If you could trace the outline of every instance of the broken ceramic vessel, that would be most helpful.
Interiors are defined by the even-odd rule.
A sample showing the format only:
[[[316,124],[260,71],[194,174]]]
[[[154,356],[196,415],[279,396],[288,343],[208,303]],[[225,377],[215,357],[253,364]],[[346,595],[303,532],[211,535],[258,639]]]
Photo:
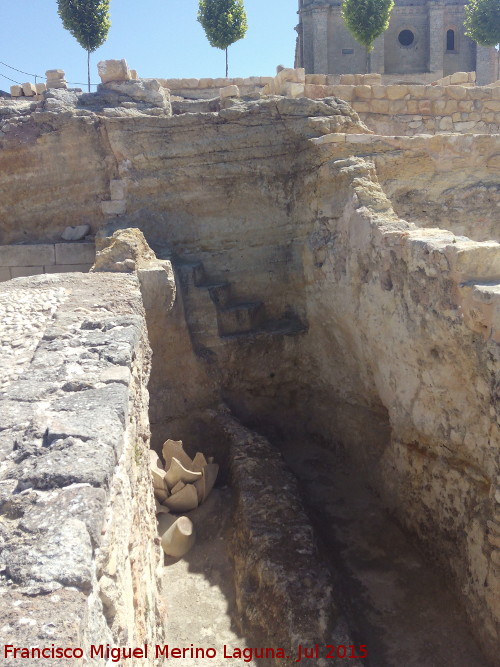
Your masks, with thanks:
[[[164,551],[167,555],[175,558],[179,558],[186,554],[191,549],[195,542],[195,533],[193,525],[191,521],[188,517],[182,516],[173,522],[163,535],[161,539],[161,544]]]
[[[196,490],[192,484],[187,484],[179,491],[174,495],[172,495],[163,502],[170,511],[180,513],[189,511],[196,508],[198,505],[198,495]]]
[[[162,450],[166,463],[164,468],[156,452],[150,450],[150,464],[157,507],[157,515],[161,512],[158,508],[158,503],[168,511],[179,513],[192,510],[205,501],[214,486],[219,469],[218,464],[213,463],[213,457],[206,458],[201,452],[197,452],[192,460],[184,451],[182,441],[167,440],[164,444]]]

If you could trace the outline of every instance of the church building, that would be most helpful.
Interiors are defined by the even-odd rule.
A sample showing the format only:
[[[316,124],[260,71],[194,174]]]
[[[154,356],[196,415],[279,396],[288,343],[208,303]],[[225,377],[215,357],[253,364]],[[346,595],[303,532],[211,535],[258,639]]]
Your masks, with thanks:
[[[395,0],[389,27],[386,32],[375,41],[374,48],[370,55],[370,68],[372,72],[388,74],[408,75],[409,79],[419,74],[434,74],[435,79],[460,71],[478,71],[478,84],[484,85],[498,78],[498,53],[494,47],[480,47],[464,34],[465,2],[440,0]],[[306,73],[331,74],[343,74],[366,73],[366,50],[351,35],[341,18],[341,0],[299,0],[299,19],[295,67],[305,67]]]

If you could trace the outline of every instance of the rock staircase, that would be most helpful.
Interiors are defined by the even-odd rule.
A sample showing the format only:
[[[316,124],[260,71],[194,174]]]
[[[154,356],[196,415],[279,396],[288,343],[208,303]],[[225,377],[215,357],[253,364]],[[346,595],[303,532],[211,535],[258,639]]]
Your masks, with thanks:
[[[231,283],[224,281],[213,281],[207,276],[202,262],[176,262],[175,267],[182,290],[186,320],[195,347],[213,349],[230,340],[243,337],[256,337],[282,335],[296,335],[305,331],[306,327],[295,314],[288,313],[279,319],[269,319],[266,315],[265,304],[261,301],[242,301],[234,299],[231,294]]]

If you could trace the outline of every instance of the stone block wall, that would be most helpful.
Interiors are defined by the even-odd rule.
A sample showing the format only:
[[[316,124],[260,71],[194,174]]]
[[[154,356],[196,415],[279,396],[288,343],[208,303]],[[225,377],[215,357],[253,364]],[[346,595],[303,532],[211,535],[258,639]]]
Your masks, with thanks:
[[[421,133],[455,132],[496,133],[500,132],[500,96],[495,85],[480,87],[475,87],[476,72],[458,72],[437,80],[432,72],[426,79],[426,85],[397,81],[404,75],[358,74],[330,75],[320,74],[305,74],[304,69],[283,69],[274,77],[251,77],[247,79],[161,79],[162,85],[171,89],[173,95],[190,99],[207,99],[225,95],[220,91],[236,85],[239,95],[257,94],[264,95],[279,95],[317,99],[334,96],[349,102],[369,128],[379,134],[394,134],[411,135]]]
[[[187,99],[207,99],[218,97],[220,89],[232,85],[238,86],[241,94],[249,94],[262,91],[265,86],[274,80],[274,77],[260,77],[256,76],[245,78],[206,78],[198,79],[194,78],[188,79],[158,79],[162,85],[170,90],[173,96],[178,96]]]
[[[0,351],[0,517],[0,644],[20,647],[63,648],[73,651],[62,661],[73,665],[102,665],[105,661],[91,647],[162,645],[165,616],[160,597],[162,553],[157,538],[154,502],[149,467],[148,381],[151,357],[139,284],[135,275],[90,274],[79,276],[36,276],[2,284],[0,291],[0,325],[2,344]],[[146,659],[130,659],[130,665],[153,665],[153,655]],[[3,654],[3,664],[14,667],[19,661],[10,654]],[[47,658],[42,664],[57,665],[61,660]]]
[[[88,272],[95,260],[95,244],[90,242],[74,243],[66,243],[5,245],[0,247],[0,282],[16,278],[48,273]]]
[[[306,96],[315,99],[334,96],[349,102],[367,126],[378,134],[398,134],[409,135],[421,133],[435,134],[439,132],[474,133],[494,134],[500,132],[500,89],[494,86],[480,87],[467,87],[460,85],[430,85],[426,86],[414,85],[338,85],[334,86],[306,84],[305,89]]]
[[[457,72],[432,82],[432,85],[444,86],[449,85],[460,85],[469,87],[475,85],[476,79],[476,72],[474,71],[472,72]]]

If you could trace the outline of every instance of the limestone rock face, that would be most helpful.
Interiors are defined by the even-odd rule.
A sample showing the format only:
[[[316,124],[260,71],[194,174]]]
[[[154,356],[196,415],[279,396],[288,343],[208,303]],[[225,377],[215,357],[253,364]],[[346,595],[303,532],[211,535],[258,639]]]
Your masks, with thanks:
[[[113,208],[112,213],[129,222],[137,220],[140,207],[146,213],[140,217],[147,227],[156,228],[156,215],[167,216],[160,226],[162,238],[174,215],[186,216],[187,211],[166,194],[161,182],[164,177],[174,178],[172,192],[180,192],[207,177],[206,155],[220,165],[224,155],[246,154],[239,166],[250,172],[254,160],[264,157],[272,171],[290,163],[282,158],[283,152],[309,137],[337,131],[368,132],[348,105],[334,100],[311,101],[274,98],[252,102],[240,102],[219,114],[185,114],[169,120],[170,108],[168,93],[154,79],[105,84],[96,95],[53,89],[44,93],[44,101],[32,109],[28,105],[21,115],[16,110],[9,120],[0,120],[0,187],[5,194],[0,203],[0,244],[31,240],[56,241],[68,225],[90,224],[93,234],[104,225],[102,202]],[[125,177],[130,168],[138,174],[131,192],[137,204],[109,203],[109,182]],[[214,200],[218,200],[221,180],[215,179]],[[183,163],[190,162],[191,175],[185,175]],[[234,172],[238,182],[244,178],[241,170]],[[211,206],[205,207],[205,214],[210,214]]]
[[[156,257],[146,241],[143,234],[137,229],[118,230],[110,237],[99,237],[96,241],[96,251],[97,249],[96,261],[93,267],[93,271],[127,272],[131,272],[135,271],[139,264],[145,264],[156,261]]]
[[[112,91],[136,101],[146,103],[157,107],[164,108],[171,114],[170,97],[169,91],[163,88],[156,79],[140,79],[138,80],[111,80],[103,84],[99,87],[98,92],[104,89]]]
[[[151,356],[137,278],[125,275],[78,275],[64,276],[41,276],[3,283],[0,291],[1,333],[0,369],[15,362],[20,372],[3,382],[0,394],[0,545],[1,643],[22,646],[79,646],[89,653],[89,646],[109,643],[118,646],[163,643],[164,612],[161,605],[158,572],[161,554],[156,537],[155,508],[149,472],[149,435],[147,383]],[[37,350],[29,355],[9,355],[10,349],[25,349],[20,343],[22,319],[24,336]],[[140,659],[130,664],[154,664]]]

